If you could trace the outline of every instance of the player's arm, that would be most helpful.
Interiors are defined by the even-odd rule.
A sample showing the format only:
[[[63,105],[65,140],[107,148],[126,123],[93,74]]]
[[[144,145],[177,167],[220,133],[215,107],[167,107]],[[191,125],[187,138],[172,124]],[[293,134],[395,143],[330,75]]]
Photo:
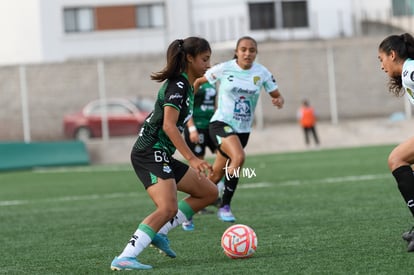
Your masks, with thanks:
[[[189,134],[190,141],[193,143],[198,143],[199,141],[199,135],[196,127],[194,121],[193,117],[191,117],[187,123],[187,126]]]
[[[278,89],[275,90],[269,93],[272,99],[272,104],[278,108],[282,108],[284,104],[284,99]]]
[[[207,78],[204,76],[201,77],[196,79],[194,83],[193,84],[194,89],[194,93],[196,93],[201,85],[207,82],[208,82]]]
[[[212,167],[208,162],[201,160],[195,156],[186,143],[176,125],[179,117],[179,112],[176,108],[172,106],[166,105],[164,108],[164,113],[163,130],[167,135],[176,148],[181,154],[189,163],[189,165],[195,169],[200,173],[204,173],[207,171],[212,172]]]

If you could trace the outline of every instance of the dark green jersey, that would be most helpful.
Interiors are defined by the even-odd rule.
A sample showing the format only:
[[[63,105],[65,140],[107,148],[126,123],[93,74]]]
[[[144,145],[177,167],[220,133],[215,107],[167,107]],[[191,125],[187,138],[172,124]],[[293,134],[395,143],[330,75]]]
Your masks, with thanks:
[[[194,100],[194,109],[193,118],[195,125],[198,129],[208,129],[210,120],[214,113],[215,109],[216,95],[216,91],[215,87],[208,82],[202,84],[195,95]]]
[[[182,74],[177,79],[170,79],[165,82],[160,89],[155,104],[154,109],[147,118],[143,126],[135,143],[134,148],[141,151],[151,148],[161,149],[171,155],[175,152],[176,148],[175,147],[165,132],[162,130],[164,114],[164,107],[169,106],[173,107],[179,111],[179,117],[176,125],[180,132],[182,132],[186,123],[192,115],[193,110],[194,98],[193,89],[189,82],[186,74]]]

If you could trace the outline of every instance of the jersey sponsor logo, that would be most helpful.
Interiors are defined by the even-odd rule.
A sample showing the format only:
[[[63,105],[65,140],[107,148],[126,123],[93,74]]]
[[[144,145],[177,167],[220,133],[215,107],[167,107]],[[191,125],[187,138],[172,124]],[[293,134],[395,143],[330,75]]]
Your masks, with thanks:
[[[405,77],[408,73],[407,69],[406,71],[405,69],[403,72],[403,77]]]
[[[169,96],[169,100],[176,99],[182,99],[183,97],[184,96],[179,93],[177,93]]]
[[[412,73],[411,71],[410,77],[411,81],[414,81],[414,70]]]
[[[229,82],[233,82],[234,78],[234,76],[233,75],[229,75],[227,78],[227,79]]]
[[[185,88],[184,87],[184,83],[181,81],[180,81],[175,84],[181,89]]]

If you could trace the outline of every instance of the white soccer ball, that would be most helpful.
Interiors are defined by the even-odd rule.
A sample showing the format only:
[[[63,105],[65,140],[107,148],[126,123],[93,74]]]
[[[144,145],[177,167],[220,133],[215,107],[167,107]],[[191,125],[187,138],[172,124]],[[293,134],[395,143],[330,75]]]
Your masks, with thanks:
[[[221,245],[224,251],[225,255],[232,259],[245,258],[251,257],[255,252],[257,248],[257,237],[253,229],[246,225],[241,224],[233,225],[226,229],[222,236],[221,241]]]

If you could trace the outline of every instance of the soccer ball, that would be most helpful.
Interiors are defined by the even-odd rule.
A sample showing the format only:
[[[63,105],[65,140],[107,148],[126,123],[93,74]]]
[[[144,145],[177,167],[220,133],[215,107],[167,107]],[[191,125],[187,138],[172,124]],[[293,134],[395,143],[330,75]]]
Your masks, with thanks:
[[[253,229],[246,225],[241,224],[233,225],[226,229],[222,236],[221,241],[221,245],[223,249],[226,256],[233,259],[244,258],[248,258],[252,256],[255,252],[257,248],[257,237]]]

